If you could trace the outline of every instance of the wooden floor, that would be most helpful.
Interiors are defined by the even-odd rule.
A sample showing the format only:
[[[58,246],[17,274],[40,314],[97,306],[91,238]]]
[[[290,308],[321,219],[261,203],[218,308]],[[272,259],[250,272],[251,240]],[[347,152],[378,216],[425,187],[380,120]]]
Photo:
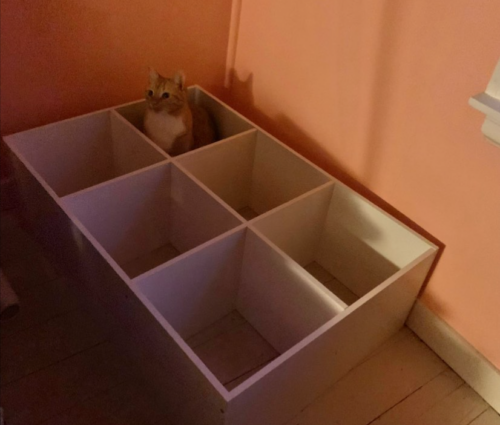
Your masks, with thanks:
[[[150,394],[149,386],[139,377],[133,374],[129,363],[115,346],[111,335],[106,334],[82,307],[71,291],[72,280],[58,275],[53,268],[44,258],[39,247],[18,227],[14,218],[8,214],[2,214],[1,233],[1,250],[2,268],[10,279],[21,300],[21,311],[18,316],[1,324],[1,405],[8,425],[85,425],[150,425],[169,424],[168,419]],[[500,425],[500,417],[408,329],[404,328],[400,332],[286,425]],[[198,341],[191,341],[192,345],[202,346],[198,335]]]
[[[352,304],[360,298],[355,294],[346,286],[332,275],[324,268],[319,264],[315,261],[305,266],[305,270],[307,271],[340,299],[348,305]]]
[[[264,367],[280,355],[245,319],[238,311],[234,310],[232,312],[186,340],[187,343],[224,386],[229,390],[234,388]]]
[[[259,216],[253,209],[247,206],[242,208],[237,211],[245,220],[249,221]]]
[[[130,278],[134,278],[166,262],[178,256],[180,253],[173,245],[169,243],[154,250],[146,254],[127,263],[120,265]]]

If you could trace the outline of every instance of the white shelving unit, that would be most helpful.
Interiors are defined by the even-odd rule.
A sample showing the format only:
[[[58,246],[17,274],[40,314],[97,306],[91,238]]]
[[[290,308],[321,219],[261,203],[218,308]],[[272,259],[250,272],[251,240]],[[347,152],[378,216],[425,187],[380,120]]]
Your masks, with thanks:
[[[13,153],[26,216],[55,258],[77,279],[78,290],[95,300],[95,310],[102,323],[122,330],[122,340],[157,391],[175,424],[280,425],[291,418],[402,326],[437,254],[437,247],[299,155],[199,87],[191,87],[191,99],[207,108],[216,121],[222,141],[171,159],[141,133],[145,102],[138,101],[6,137],[5,141]]]

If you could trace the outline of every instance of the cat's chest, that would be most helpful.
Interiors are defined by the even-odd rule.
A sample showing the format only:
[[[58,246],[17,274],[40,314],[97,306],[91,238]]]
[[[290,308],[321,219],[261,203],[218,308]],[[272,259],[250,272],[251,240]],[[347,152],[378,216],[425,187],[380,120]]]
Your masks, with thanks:
[[[150,112],[146,113],[144,124],[146,132],[151,139],[157,143],[164,149],[168,149],[172,145],[176,138],[186,133],[186,127],[184,121],[181,116],[175,116],[167,114]]]

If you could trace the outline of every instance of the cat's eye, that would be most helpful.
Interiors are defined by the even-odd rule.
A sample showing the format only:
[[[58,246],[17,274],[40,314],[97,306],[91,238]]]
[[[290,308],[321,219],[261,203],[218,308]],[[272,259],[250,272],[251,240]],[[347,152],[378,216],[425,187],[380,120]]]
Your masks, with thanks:
[[[152,97],[154,93],[153,92],[152,90],[148,90],[147,93],[148,96],[151,97]]]
[[[162,94],[162,98],[166,99],[169,98],[170,94],[169,96],[169,93],[166,93],[166,92]]]

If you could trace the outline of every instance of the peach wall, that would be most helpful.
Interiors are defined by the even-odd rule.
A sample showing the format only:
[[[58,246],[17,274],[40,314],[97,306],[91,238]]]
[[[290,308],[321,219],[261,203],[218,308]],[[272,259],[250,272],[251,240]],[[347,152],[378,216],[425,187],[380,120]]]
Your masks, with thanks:
[[[356,2],[345,0],[319,0],[312,2],[289,0],[255,0],[243,2],[232,92],[225,95],[236,107],[332,173],[355,185],[353,177],[440,239],[447,248],[423,296],[423,301],[500,368],[500,219],[500,149],[486,142],[479,131],[484,117],[466,104],[469,96],[484,89],[499,55],[500,25],[500,3],[496,0],[457,0],[453,2],[429,0],[367,0]],[[168,73],[181,66],[191,80],[220,93],[224,70],[231,1],[160,0],[38,0],[1,0],[1,133],[6,134],[137,98],[142,95],[146,65],[151,64]]]
[[[426,304],[461,334],[500,369],[500,149],[487,142],[480,131],[484,116],[468,106],[468,97],[485,89],[500,54],[500,3],[496,0],[456,0],[452,2],[431,0],[320,0],[313,2],[285,0],[243,2],[235,64],[234,84],[227,98],[234,106],[329,171],[351,182],[352,176],[447,245],[442,258],[423,295]]]
[[[167,74],[179,67],[184,69],[190,81],[215,89],[221,85],[223,80],[231,4],[231,0],[198,1],[194,0],[1,0],[1,131],[3,135],[142,97],[147,74],[147,66],[151,64]]]

